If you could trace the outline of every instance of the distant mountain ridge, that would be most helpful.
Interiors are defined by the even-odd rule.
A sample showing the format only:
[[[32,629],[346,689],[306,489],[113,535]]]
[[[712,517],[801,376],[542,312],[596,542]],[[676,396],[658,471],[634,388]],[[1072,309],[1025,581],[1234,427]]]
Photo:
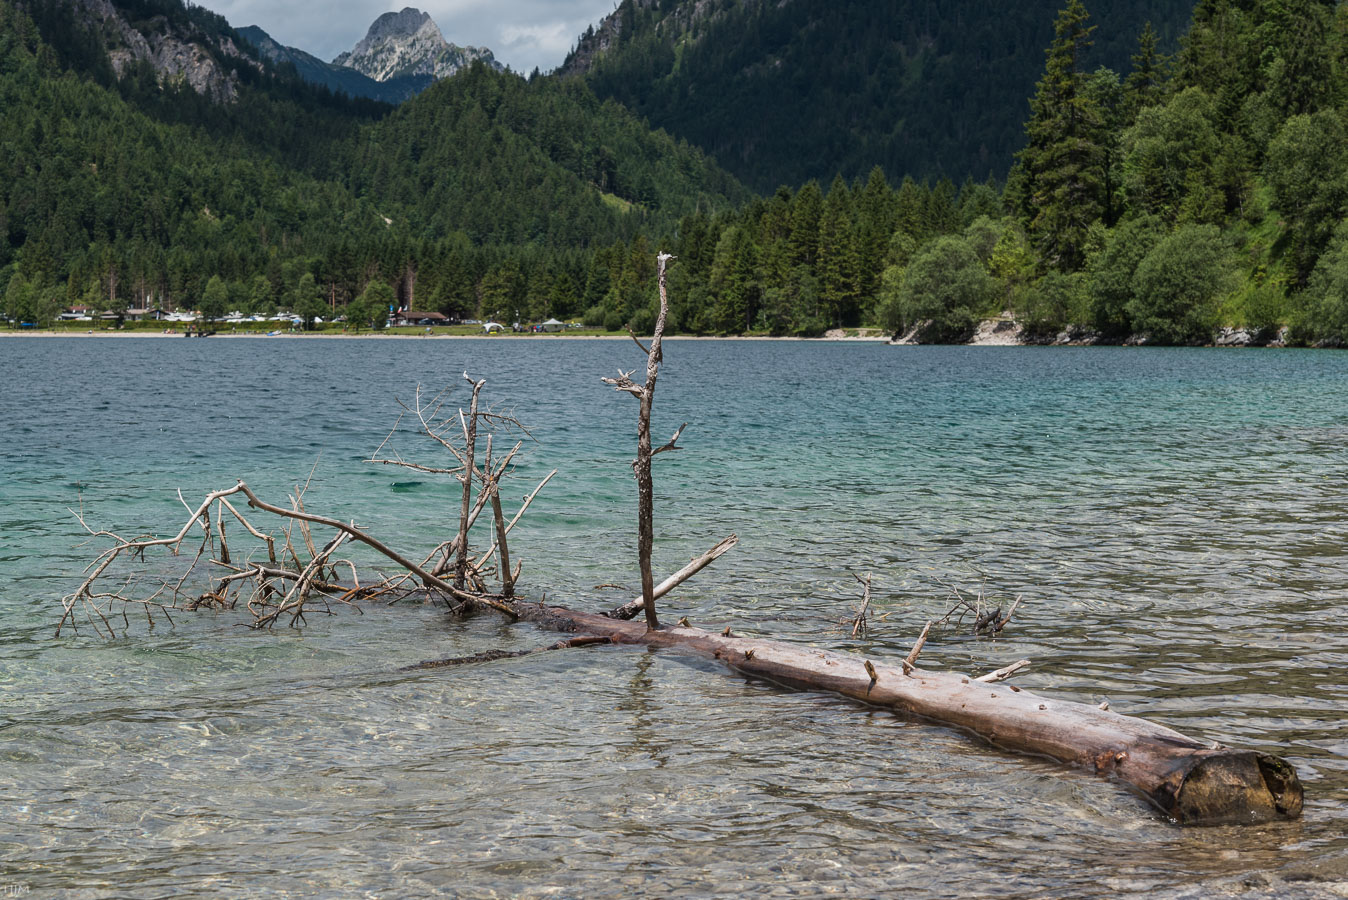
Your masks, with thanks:
[[[363,97],[393,104],[400,104],[421,92],[435,80],[431,75],[406,75],[379,81],[353,68],[326,62],[302,50],[280,44],[260,27],[254,25],[237,29],[239,34],[256,48],[262,56],[274,63],[281,64],[288,63],[294,66],[298,75],[305,81],[356,97]]]
[[[446,41],[436,24],[427,13],[408,6],[399,12],[389,12],[378,17],[370,27],[365,37],[350,51],[340,54],[332,61],[332,65],[353,69],[379,82],[411,76],[427,76],[436,80],[451,76],[478,60],[497,70],[505,68],[494,58],[492,51],[484,47],[462,47]]]

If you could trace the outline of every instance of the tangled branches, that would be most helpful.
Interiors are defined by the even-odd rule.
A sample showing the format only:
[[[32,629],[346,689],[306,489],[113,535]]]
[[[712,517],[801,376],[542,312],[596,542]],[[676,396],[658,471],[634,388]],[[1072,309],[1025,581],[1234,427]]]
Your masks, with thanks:
[[[446,413],[445,391],[426,403],[419,388],[413,405],[403,409],[417,418],[418,433],[449,453],[456,465],[443,468],[410,461],[388,448],[397,424],[369,461],[455,477],[464,487],[457,533],[417,561],[352,522],[310,513],[304,505],[305,488],[297,487],[284,506],[265,501],[242,479],[232,487],[209,492],[190,513],[178,531],[170,537],[139,536],[131,539],[89,526],[81,512],[73,514],[93,539],[111,542],[86,568],[84,581],[64,599],[57,633],[81,619],[101,635],[116,636],[119,617],[124,630],[130,626],[129,609],[140,609],[152,626],[156,611],[172,621],[169,610],[247,609],[253,628],[272,628],[278,621],[293,626],[304,622],[306,612],[376,598],[391,602],[414,594],[440,600],[458,611],[487,607],[516,618],[508,601],[521,571],[518,560],[512,570],[507,536],[542,487],[557,473],[553,470],[531,492],[507,524],[500,498],[500,484],[523,443],[518,441],[500,460],[493,457],[495,431],[507,429],[529,435],[513,416],[478,407],[484,381],[468,381],[473,385],[470,409]],[[191,561],[174,575],[146,588],[127,565],[146,562],[147,553],[161,549],[176,558],[192,552]],[[490,503],[495,523],[489,547],[476,560],[470,556],[469,533],[480,512]],[[349,544],[361,544],[396,567],[394,574],[363,572],[354,561],[338,553]],[[478,463],[479,424],[485,424],[485,453]],[[499,572],[500,592],[487,589],[487,580]],[[274,525],[271,531],[258,527],[264,516]],[[204,590],[187,585],[200,585],[203,566],[206,571]],[[489,569],[494,556],[501,564]]]

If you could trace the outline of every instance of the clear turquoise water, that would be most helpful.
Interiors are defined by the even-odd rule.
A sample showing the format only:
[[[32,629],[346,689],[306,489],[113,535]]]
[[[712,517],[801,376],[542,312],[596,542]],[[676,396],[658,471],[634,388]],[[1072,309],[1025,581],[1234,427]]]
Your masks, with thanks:
[[[449,486],[364,463],[417,385],[445,386],[469,369],[534,429],[511,502],[553,466],[561,470],[516,532],[525,592],[592,609],[625,597],[596,584],[634,582],[632,453],[636,404],[597,380],[642,361],[629,341],[207,339],[0,339],[0,698],[0,891],[21,884],[35,896],[822,896],[1341,896],[1348,888],[1348,634],[1348,355],[1332,352],[1115,349],[901,348],[863,344],[670,341],[656,405],[657,435],[688,421],[684,451],[658,458],[657,572],[668,571],[733,531],[741,546],[668,599],[669,615],[841,649],[903,654],[923,621],[949,607],[942,580],[1026,602],[998,641],[944,630],[924,650],[925,663],[975,671],[1032,657],[1022,685],[1143,715],[1197,736],[1280,753],[1295,762],[1308,791],[1303,821],[1255,829],[1175,829],[1116,784],[1038,760],[1006,755],[949,730],[732,677],[703,661],[624,648],[590,648],[441,671],[395,672],[417,660],[547,643],[552,636],[485,617],[454,623],[433,607],[374,607],[264,634],[245,629],[237,612],[185,613],[109,642],[87,630],[53,639],[58,606],[90,556],[68,506],[122,532],[175,530],[184,514],[178,498],[243,479],[273,498],[312,475],[307,507],[354,519],[400,547],[430,547],[449,533],[458,506]],[[859,595],[850,571],[875,573],[877,621],[869,642],[854,642],[837,626]]]

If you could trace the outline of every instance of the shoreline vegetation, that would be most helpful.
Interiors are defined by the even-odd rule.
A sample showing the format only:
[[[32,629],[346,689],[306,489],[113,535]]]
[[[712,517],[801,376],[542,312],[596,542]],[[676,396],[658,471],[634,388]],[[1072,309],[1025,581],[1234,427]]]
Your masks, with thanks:
[[[1348,8],[1341,4],[1199,3],[1177,49],[1142,21],[1127,73],[1083,65],[1096,39],[1113,44],[1135,35],[1099,34],[1081,0],[1069,0],[1057,18],[1024,125],[1024,145],[1013,166],[920,181],[900,169],[839,167],[833,177],[756,194],[717,166],[712,156],[647,127],[617,103],[601,103],[582,82],[471,68],[392,110],[343,103],[241,67],[236,101],[219,107],[143,68],[113,73],[99,33],[87,32],[53,0],[34,0],[37,18],[0,4],[0,95],[5,97],[0,160],[0,301],[7,319],[44,325],[68,310],[194,309],[208,322],[231,311],[267,315],[286,308],[307,322],[340,311],[350,322],[370,325],[391,308],[499,322],[577,320],[600,332],[649,334],[656,320],[654,256],[670,252],[670,333],[809,336],[871,325],[898,334],[920,325],[922,343],[967,343],[981,320],[1012,315],[1035,343],[1139,343],[1176,345],[1277,343],[1348,347]],[[206,35],[229,36],[224,19],[182,6],[180,20]],[[1011,341],[1001,325],[975,343]]]
[[[722,341],[852,342],[891,344],[897,346],[1014,346],[1037,347],[1066,346],[1170,346],[1150,343],[1145,335],[1132,335],[1126,341],[1104,340],[1100,334],[1084,329],[1069,329],[1047,338],[1029,335],[1022,324],[1009,316],[982,319],[968,340],[938,342],[917,340],[918,325],[897,336],[877,328],[832,329],[819,336],[766,335],[762,334],[719,335],[671,334],[669,340]],[[398,339],[463,339],[631,341],[630,334],[590,329],[548,333],[507,331],[490,334],[467,330],[462,326],[441,327],[398,327],[379,330],[350,331],[324,330],[298,331],[219,331],[206,334],[211,338]],[[15,337],[44,338],[72,337],[83,338],[170,338],[195,337],[182,332],[139,328],[65,329],[22,329],[0,326],[0,338]],[[1215,333],[1211,342],[1186,346],[1225,348],[1285,348],[1293,345],[1287,342],[1285,328],[1265,340],[1251,330],[1226,326]],[[1301,349],[1336,349],[1332,347],[1301,345]]]

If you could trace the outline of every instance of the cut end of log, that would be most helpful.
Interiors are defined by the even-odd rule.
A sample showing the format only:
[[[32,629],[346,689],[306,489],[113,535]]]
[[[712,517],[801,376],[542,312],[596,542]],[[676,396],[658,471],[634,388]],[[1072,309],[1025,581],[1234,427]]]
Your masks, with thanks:
[[[1303,806],[1303,788],[1293,766],[1279,758],[1258,752],[1223,750],[1199,757],[1184,775],[1172,797],[1163,789],[1162,796],[1155,798],[1163,810],[1181,825],[1200,825],[1255,824],[1297,818],[1301,815]]]

